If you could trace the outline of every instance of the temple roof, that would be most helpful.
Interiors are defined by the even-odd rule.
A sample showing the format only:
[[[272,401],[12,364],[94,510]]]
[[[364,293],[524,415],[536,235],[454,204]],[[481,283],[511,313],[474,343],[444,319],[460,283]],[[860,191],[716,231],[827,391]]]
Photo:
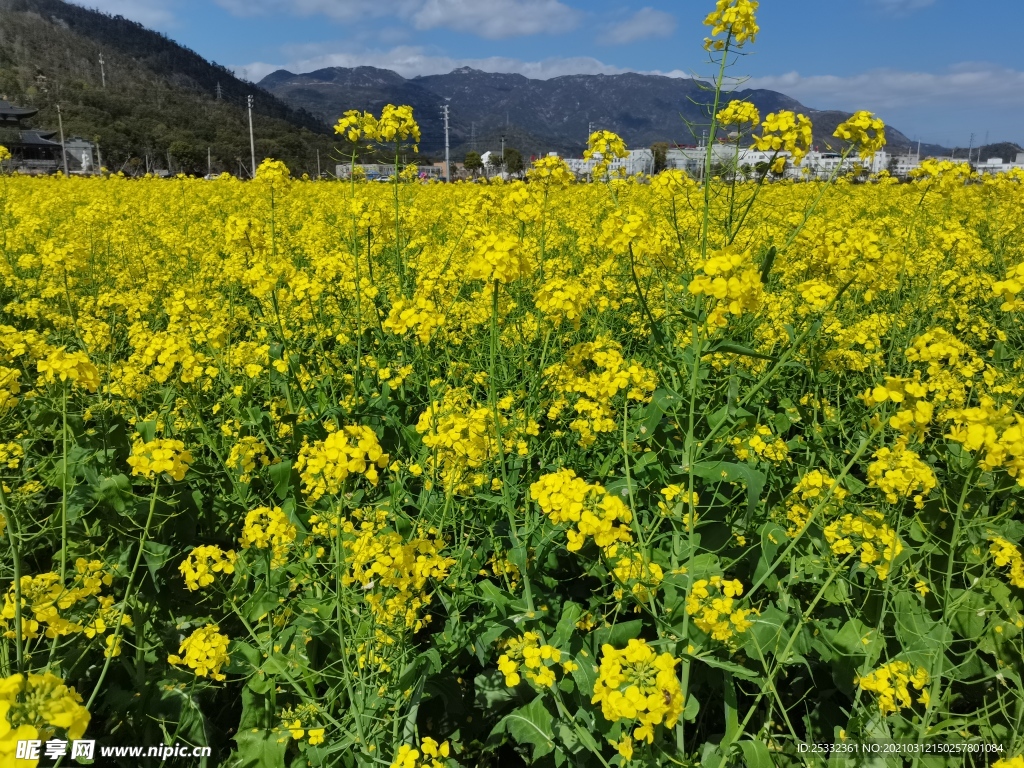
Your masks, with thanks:
[[[23,108],[12,105],[7,100],[0,100],[0,123],[15,123],[19,121],[33,116],[37,114],[39,110],[32,108]]]
[[[61,143],[52,141],[49,139],[56,134],[52,132],[37,130],[20,131],[20,143],[24,146],[54,146],[59,147]]]

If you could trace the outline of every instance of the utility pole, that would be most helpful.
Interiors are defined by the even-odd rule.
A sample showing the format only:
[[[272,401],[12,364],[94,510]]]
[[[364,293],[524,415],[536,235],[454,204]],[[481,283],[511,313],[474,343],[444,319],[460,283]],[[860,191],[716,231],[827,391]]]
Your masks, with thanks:
[[[96,147],[98,172],[102,173],[103,164],[102,161],[102,157],[99,143],[98,138],[100,137],[95,137],[96,141],[95,140]]]
[[[476,152],[477,148],[475,136],[475,122],[471,122],[471,138],[470,147],[471,151]]]
[[[504,156],[505,152],[505,136],[503,133],[501,136],[501,163],[503,168],[505,165],[505,160]]]
[[[102,53],[99,56],[99,63],[101,72],[101,76],[102,86],[105,90],[106,87],[104,61]]]
[[[974,133],[973,132],[970,134],[969,149],[968,147],[967,160],[968,164],[970,164],[973,150]]]
[[[65,146],[65,141],[63,129],[61,108],[58,103],[57,108],[61,143],[64,173],[65,177],[69,176],[67,157]]]
[[[446,103],[442,106],[442,111],[444,122],[445,144],[445,181],[450,183],[450,166],[449,143],[449,104],[447,103],[448,99],[446,99]]]
[[[212,175],[212,160],[211,149],[212,148],[208,147],[208,176]]]
[[[318,146],[316,150],[317,166],[317,179],[319,180],[321,177],[321,171],[320,156],[319,149]]]
[[[252,169],[252,174],[251,178],[255,178],[256,167],[255,160],[254,134],[253,131],[252,116],[253,98],[251,94],[247,98],[250,141]]]

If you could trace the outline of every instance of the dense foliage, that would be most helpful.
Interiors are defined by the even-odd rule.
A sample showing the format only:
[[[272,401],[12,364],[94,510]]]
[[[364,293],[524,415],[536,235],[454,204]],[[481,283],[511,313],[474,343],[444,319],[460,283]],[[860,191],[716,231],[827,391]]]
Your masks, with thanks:
[[[926,162],[908,185],[881,174],[871,182],[770,182],[772,169],[809,148],[808,118],[731,101],[715,113],[773,155],[757,182],[697,181],[671,170],[650,179],[614,179],[607,169],[626,147],[607,130],[589,137],[596,184],[576,184],[562,160],[546,156],[517,183],[420,185],[408,169],[389,184],[296,181],[281,161],[265,160],[255,180],[0,177],[0,630],[0,762],[14,765],[18,741],[93,738],[103,745],[210,745],[209,765],[248,766],[778,766],[823,765],[866,744],[902,748],[886,764],[1019,768],[1024,761],[1024,517],[1024,332],[1024,173],[978,179],[966,165]],[[387,106],[379,116],[352,110],[335,127],[352,160],[367,140],[397,155],[421,138],[411,108]],[[731,44],[755,38],[754,2],[718,0],[708,46],[724,67]],[[835,129],[852,150],[868,155],[885,141],[880,120],[861,111]],[[882,757],[853,751],[854,765],[878,765]]]

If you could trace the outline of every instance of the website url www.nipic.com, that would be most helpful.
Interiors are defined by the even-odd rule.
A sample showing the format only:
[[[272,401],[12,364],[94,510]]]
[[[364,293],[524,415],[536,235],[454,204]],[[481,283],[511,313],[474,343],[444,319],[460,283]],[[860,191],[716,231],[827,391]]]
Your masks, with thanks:
[[[164,760],[174,757],[193,757],[198,758],[211,756],[211,747],[194,747],[190,745],[124,746],[97,746],[95,740],[75,740],[70,742],[56,739],[44,742],[40,740],[18,740],[15,759],[30,760],[55,760],[62,758],[92,760],[98,757],[149,757]]]

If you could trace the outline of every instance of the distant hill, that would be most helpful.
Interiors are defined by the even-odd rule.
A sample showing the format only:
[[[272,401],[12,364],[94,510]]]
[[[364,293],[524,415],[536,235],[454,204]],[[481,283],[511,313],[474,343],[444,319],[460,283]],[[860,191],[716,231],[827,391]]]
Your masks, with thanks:
[[[488,73],[464,67],[443,75],[423,76],[407,79],[392,71],[369,67],[323,69],[300,75],[280,69],[261,80],[260,85],[295,107],[304,109],[330,124],[346,109],[378,110],[386,103],[412,104],[423,129],[423,148],[436,154],[443,145],[440,105],[449,97],[451,108],[450,134],[454,155],[460,158],[468,149],[496,149],[502,134],[516,133],[516,148],[533,155],[549,151],[579,155],[584,148],[589,127],[612,130],[623,136],[629,146],[642,147],[661,141],[689,144],[698,143],[707,127],[712,85],[702,81],[632,73],[616,75],[572,75],[537,81],[518,74]],[[746,99],[757,105],[763,114],[781,109],[797,110],[811,117],[817,146],[838,145],[831,133],[851,113],[810,109],[794,99],[774,90],[739,90],[729,97]],[[917,145],[893,127],[886,128],[889,148],[905,151]],[[941,146],[922,144],[922,154],[945,154],[949,151]]]
[[[196,53],[137,23],[56,0],[0,0],[0,96],[19,104],[41,109],[32,126],[57,129],[56,104],[61,104],[66,135],[99,140],[105,165],[117,171],[133,158],[149,157],[156,167],[167,168],[170,149],[172,169],[206,172],[208,148],[215,170],[240,171],[240,164],[250,166],[249,136],[245,108],[247,95],[253,94],[257,162],[267,155],[283,159],[297,172],[315,172],[318,148],[325,168],[334,164],[327,159],[335,143],[329,127],[320,118],[290,105],[260,87],[240,80],[228,68],[208,62]],[[103,57],[107,87],[102,86],[99,57]]]

